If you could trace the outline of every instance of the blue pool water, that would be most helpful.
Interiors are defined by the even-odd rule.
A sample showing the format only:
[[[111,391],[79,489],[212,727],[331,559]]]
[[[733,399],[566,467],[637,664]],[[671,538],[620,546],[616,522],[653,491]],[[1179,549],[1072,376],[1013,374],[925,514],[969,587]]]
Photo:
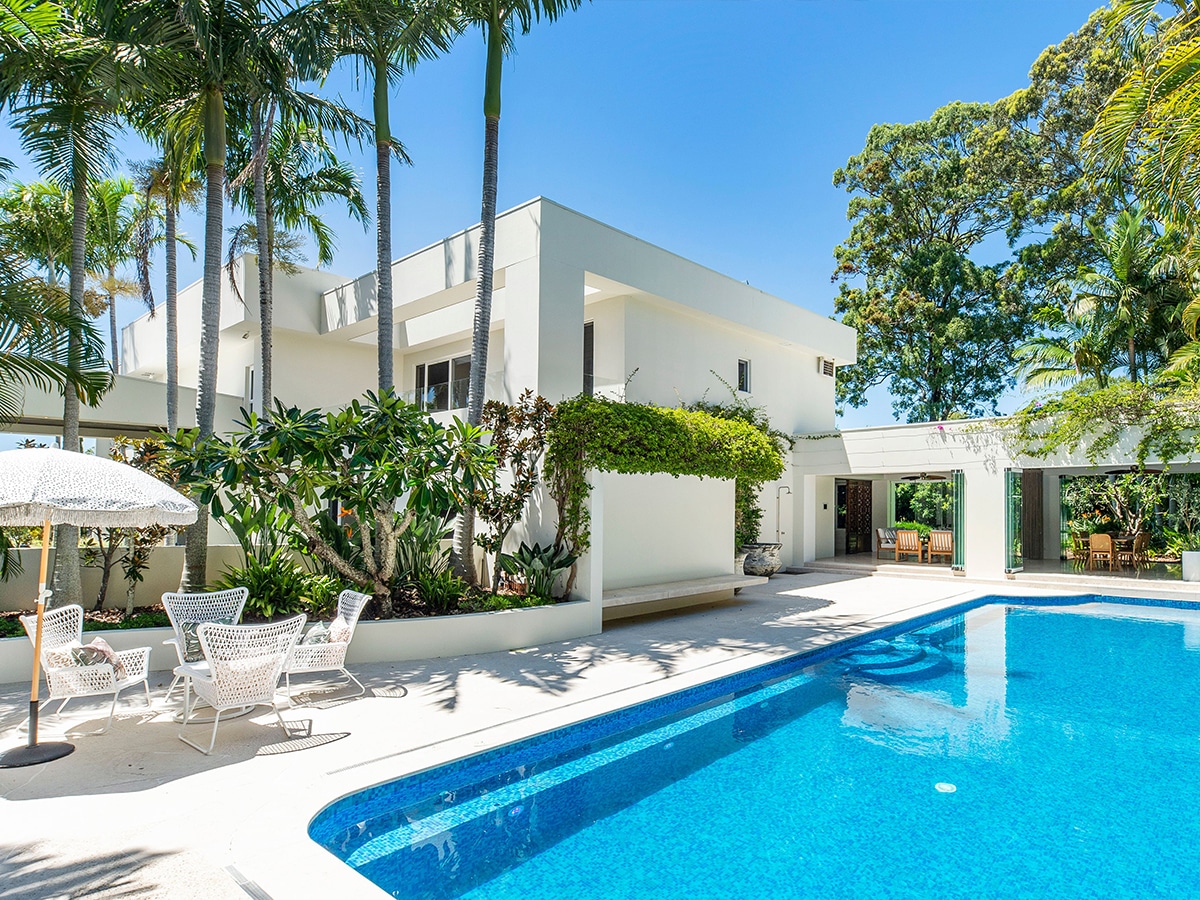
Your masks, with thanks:
[[[321,812],[310,825],[311,837],[395,897],[506,900],[633,898],[1187,898],[1200,896],[1200,611],[1149,605],[1019,606],[991,603],[908,631],[767,667],[340,799]]]

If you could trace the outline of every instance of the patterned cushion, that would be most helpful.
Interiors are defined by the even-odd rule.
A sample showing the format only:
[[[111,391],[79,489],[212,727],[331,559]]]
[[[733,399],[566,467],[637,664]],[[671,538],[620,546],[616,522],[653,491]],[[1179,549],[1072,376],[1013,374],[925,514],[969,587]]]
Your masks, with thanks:
[[[184,643],[183,650],[184,661],[190,663],[204,660],[204,656],[197,631],[200,624],[205,623],[194,623],[186,622],[181,624],[180,629]],[[230,617],[214,619],[212,623],[228,625],[235,624]]]
[[[331,622],[328,630],[330,642],[341,643],[348,642],[351,637],[351,628],[343,616],[339,615]]]
[[[330,633],[328,628],[323,624],[317,623],[310,629],[301,642],[304,645],[312,645],[328,643],[330,640]]]
[[[81,649],[85,652],[91,650],[93,654],[99,653],[102,658],[95,662],[100,663],[108,663],[112,665],[114,670],[114,678],[119,681],[127,677],[127,673],[124,665],[108,642],[102,638],[96,637],[89,644]]]
[[[77,639],[52,649],[43,650],[44,663],[47,668],[60,668],[83,664],[77,663],[74,655],[75,651],[82,648],[82,644]]]

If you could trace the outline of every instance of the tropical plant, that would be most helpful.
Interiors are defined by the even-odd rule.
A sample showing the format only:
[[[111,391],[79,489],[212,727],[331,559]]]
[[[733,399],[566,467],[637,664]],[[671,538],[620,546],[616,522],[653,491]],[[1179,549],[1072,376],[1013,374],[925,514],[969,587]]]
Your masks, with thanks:
[[[1059,305],[1046,305],[1035,311],[1033,321],[1044,330],[1016,348],[1014,358],[1024,386],[1029,390],[1072,385],[1087,381],[1104,388],[1114,372],[1122,367],[1121,351],[1115,331],[1099,310],[1065,309]]]
[[[554,407],[542,397],[526,389],[514,405],[491,400],[484,407],[483,425],[491,434],[491,443],[497,462],[495,481],[485,489],[476,491],[472,501],[473,508],[490,528],[488,532],[476,536],[475,543],[495,556],[491,582],[494,591],[499,583],[501,564],[500,559],[506,537],[523,514],[539,482],[540,463],[546,448],[546,438]],[[507,488],[501,488],[500,473],[506,473]]]
[[[468,589],[467,583],[452,572],[447,570],[436,574],[423,573],[417,578],[416,586],[421,597],[428,608],[436,614],[444,614],[451,611],[455,606],[457,601],[465,595]]]
[[[280,548],[265,557],[249,556],[244,567],[228,569],[213,586],[216,591],[240,587],[245,588],[250,592],[243,613],[245,617],[269,620],[302,612],[314,617],[324,615],[335,600],[339,589],[336,581],[328,576],[310,572],[294,559],[289,550]]]
[[[201,503],[213,504],[214,514],[221,515],[224,494],[270,496],[290,517],[304,547],[344,579],[370,586],[382,615],[391,616],[398,539],[423,509],[447,516],[460,509],[472,492],[489,478],[494,465],[491,450],[482,443],[482,431],[459,422],[443,427],[392,393],[371,395],[333,413],[277,406],[274,415],[263,418],[247,413],[239,431],[227,439],[216,437],[201,438],[198,430],[182,431],[171,441],[172,463],[180,472],[180,481],[194,488]],[[360,563],[346,557],[317,523],[315,512],[335,501],[353,514],[351,537],[357,546]]]
[[[1184,0],[1115,0],[1110,13],[1110,29],[1136,48],[1136,63],[1107,101],[1090,134],[1096,164],[1110,175],[1129,168],[1132,160],[1140,200],[1152,206],[1161,218],[1182,225],[1193,223],[1200,196],[1200,170],[1196,162],[1200,148],[1200,7]],[[1174,10],[1171,16],[1160,20],[1160,10]]]
[[[523,541],[514,554],[500,554],[500,565],[505,572],[518,578],[523,582],[526,594],[543,599],[553,599],[554,584],[559,574],[569,570],[578,558],[563,547],[554,543],[544,546],[536,542],[532,547]]]
[[[35,182],[28,184],[13,182],[0,197],[0,243],[16,258],[26,260],[45,273],[50,286],[58,286],[60,269],[70,264],[72,203],[70,194],[59,185],[51,182]]]
[[[160,242],[163,236],[156,227],[163,213],[152,201],[147,201],[131,180],[123,176],[95,182],[90,186],[88,220],[88,271],[97,285],[107,308],[110,330],[110,356],[113,374],[119,374],[119,341],[116,304],[119,297],[139,297],[153,314],[153,297],[136,281],[124,276],[119,270],[132,263],[144,263],[152,246]]]
[[[458,7],[461,26],[480,28],[487,48],[483,105],[485,124],[480,230],[476,268],[476,292],[473,316],[471,357],[467,406],[467,423],[474,426],[481,424],[484,402],[493,291],[499,132],[501,109],[501,89],[504,59],[512,51],[517,34],[528,34],[534,23],[544,18],[551,23],[565,12],[578,9],[583,0],[460,0]],[[473,585],[477,577],[474,561],[474,510],[468,507],[459,520],[454,537],[460,573]]]
[[[431,509],[421,509],[415,513],[409,526],[397,537],[396,583],[401,584],[418,585],[422,579],[435,579],[450,571],[450,554],[443,544],[449,534],[447,518],[439,511]]]
[[[902,520],[894,523],[891,527],[897,530],[917,531],[921,539],[927,539],[932,531],[931,525],[909,520]]]
[[[113,160],[112,147],[122,110],[131,97],[153,79],[152,64],[161,57],[130,28],[127,8],[113,4],[74,3],[68,6],[34,0],[5,0],[0,6],[0,108],[9,113],[19,133],[23,147],[48,178],[72,193],[69,313],[77,319],[83,319],[85,280],[85,235],[89,183],[105,175]],[[78,527],[61,524],[57,529],[54,589],[56,599],[66,603],[80,603]],[[63,448],[79,452],[79,394],[67,390],[64,401]],[[77,368],[84,357],[83,334],[74,327],[68,331],[68,360]]]
[[[359,83],[370,85],[373,99],[373,128],[376,153],[377,201],[376,205],[378,328],[378,385],[380,393],[393,389],[393,309],[391,233],[391,157],[409,160],[400,141],[394,137],[390,122],[389,89],[420,62],[447,50],[458,30],[452,4],[443,0],[329,0],[323,7],[334,38],[332,46],[337,56],[352,60]]]

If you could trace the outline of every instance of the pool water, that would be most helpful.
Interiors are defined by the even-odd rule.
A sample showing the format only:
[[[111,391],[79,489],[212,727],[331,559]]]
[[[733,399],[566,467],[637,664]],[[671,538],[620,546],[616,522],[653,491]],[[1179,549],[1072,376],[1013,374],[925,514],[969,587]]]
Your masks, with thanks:
[[[1053,607],[990,604],[846,649],[781,664],[343,798],[322,811],[309,827],[314,839],[395,897],[548,900],[552,898],[933,898],[1194,897],[1200,894],[1200,610],[1106,603]]]

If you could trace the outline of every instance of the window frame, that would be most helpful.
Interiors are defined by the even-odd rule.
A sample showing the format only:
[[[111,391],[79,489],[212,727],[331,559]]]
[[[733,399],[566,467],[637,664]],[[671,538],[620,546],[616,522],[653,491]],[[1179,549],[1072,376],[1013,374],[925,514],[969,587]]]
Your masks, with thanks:
[[[466,353],[415,364],[414,393],[414,402],[422,410],[428,412],[451,412],[467,408],[468,394],[466,389],[461,396],[456,396],[454,386],[456,382],[455,374],[463,366],[466,372],[466,380],[469,385],[471,354]],[[434,398],[428,396],[435,386],[445,385],[446,407],[434,406]],[[436,383],[431,380],[430,369],[446,366],[446,381]],[[462,406],[456,404],[457,398],[462,400]]]
[[[738,393],[748,394],[752,393],[752,361],[747,358],[739,358],[737,362],[737,377],[736,381]],[[745,378],[743,383],[743,371],[744,370]]]

